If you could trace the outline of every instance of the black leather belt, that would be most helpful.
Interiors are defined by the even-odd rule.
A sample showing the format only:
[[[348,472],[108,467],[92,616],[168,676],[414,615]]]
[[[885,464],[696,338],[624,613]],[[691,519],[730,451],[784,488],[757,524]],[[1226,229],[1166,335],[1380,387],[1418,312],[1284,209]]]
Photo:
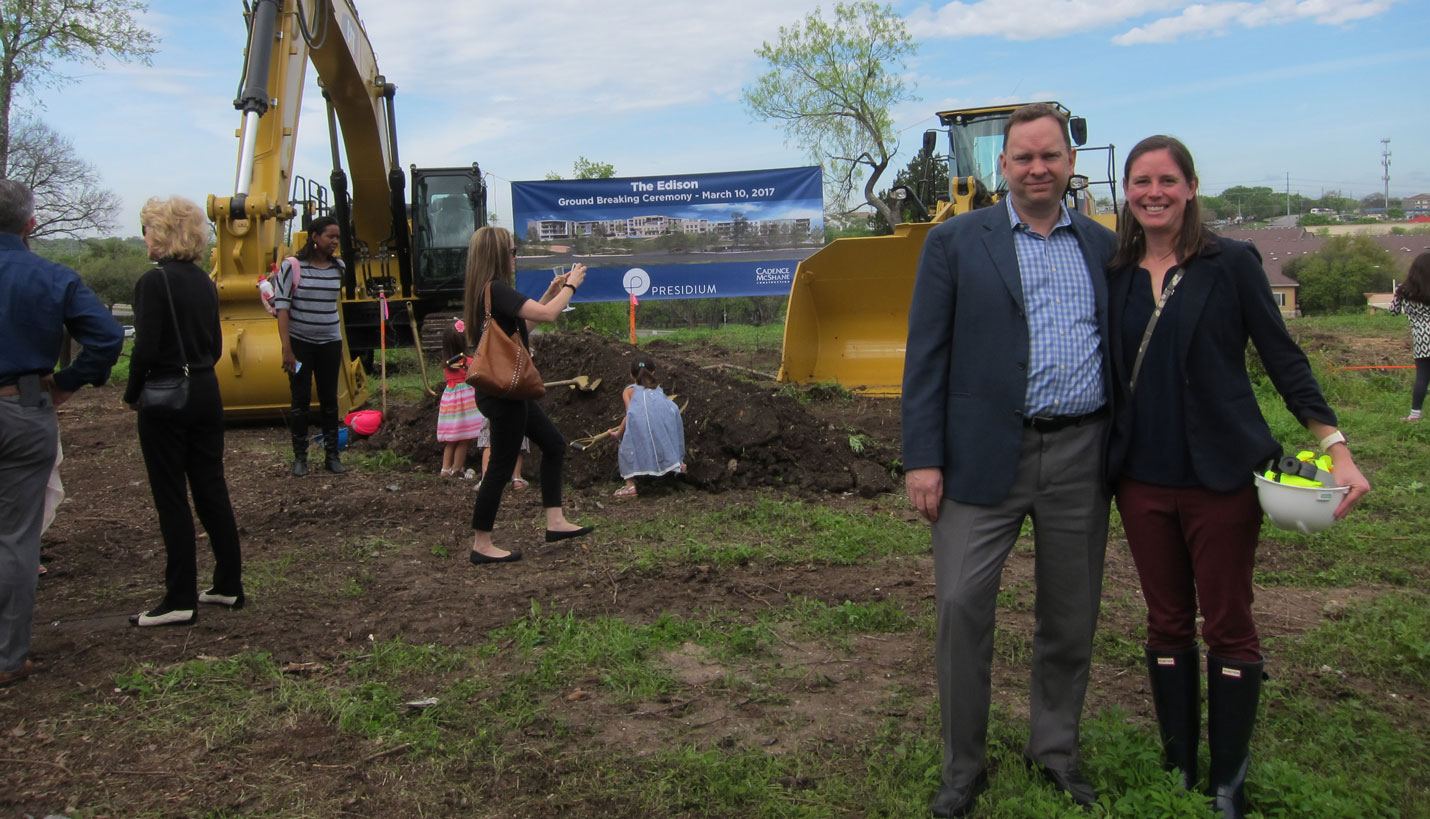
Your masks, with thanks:
[[[1095,411],[1081,415],[1047,417],[1043,416],[1024,417],[1023,423],[1025,427],[1041,433],[1048,433],[1098,420],[1104,417],[1108,414],[1105,406]]]

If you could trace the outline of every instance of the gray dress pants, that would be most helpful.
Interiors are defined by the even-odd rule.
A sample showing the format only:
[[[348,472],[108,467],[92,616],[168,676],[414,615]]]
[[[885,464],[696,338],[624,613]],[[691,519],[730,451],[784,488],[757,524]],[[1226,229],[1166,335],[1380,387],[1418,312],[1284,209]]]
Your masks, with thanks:
[[[1106,419],[1049,432],[1024,429],[1018,473],[1009,496],[995,506],[977,506],[943,499],[938,520],[933,526],[937,624],[936,655],[943,738],[942,791],[965,787],[984,769],[996,603],[1003,565],[1027,516],[1034,524],[1036,597],[1030,696],[1030,733],[1025,756],[1047,767],[1064,770],[1076,763],[1079,723],[1089,671],[1092,640],[1098,614],[1110,502],[1100,477]]]
[[[37,406],[22,406],[20,396],[0,397],[0,671],[14,671],[22,667],[29,654],[34,600],[37,586],[45,487],[54,464],[58,440],[57,417],[48,394],[43,393]]]

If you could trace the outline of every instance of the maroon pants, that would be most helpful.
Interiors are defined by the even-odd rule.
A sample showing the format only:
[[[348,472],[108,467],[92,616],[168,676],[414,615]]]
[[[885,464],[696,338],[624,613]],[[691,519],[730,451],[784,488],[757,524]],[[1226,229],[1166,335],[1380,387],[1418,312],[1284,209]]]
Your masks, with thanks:
[[[1262,514],[1254,485],[1227,494],[1200,488],[1163,487],[1123,478],[1117,487],[1116,500],[1148,608],[1148,647],[1155,651],[1177,650],[1195,643],[1198,603],[1204,618],[1203,637],[1210,654],[1226,660],[1256,662],[1262,659],[1257,632],[1251,610],[1253,599],[1252,573]]]

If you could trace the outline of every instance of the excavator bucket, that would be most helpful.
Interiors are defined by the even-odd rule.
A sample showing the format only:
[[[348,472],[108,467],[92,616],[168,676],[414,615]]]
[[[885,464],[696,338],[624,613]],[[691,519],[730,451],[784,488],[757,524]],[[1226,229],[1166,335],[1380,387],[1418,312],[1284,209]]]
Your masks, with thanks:
[[[934,223],[902,223],[888,236],[847,238],[834,241],[799,264],[792,286],[787,314],[779,382],[805,384],[835,382],[849,390],[875,396],[900,395],[910,306],[918,261],[926,234]]]
[[[225,416],[230,419],[282,417],[288,411],[290,391],[287,372],[282,369],[282,353],[276,320],[259,304],[256,289],[248,305],[237,299],[221,299],[220,306],[224,353],[214,366],[221,386]],[[340,416],[360,407],[368,398],[366,374],[360,361],[350,358],[345,340],[338,386]],[[316,411],[318,406],[315,390],[312,408]]]

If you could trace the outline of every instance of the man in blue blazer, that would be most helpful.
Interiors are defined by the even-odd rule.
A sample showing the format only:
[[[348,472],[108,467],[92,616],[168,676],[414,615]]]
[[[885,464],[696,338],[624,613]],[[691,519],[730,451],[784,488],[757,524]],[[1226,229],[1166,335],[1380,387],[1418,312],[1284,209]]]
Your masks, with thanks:
[[[1105,269],[1117,245],[1114,233],[1062,205],[1075,160],[1064,112],[1038,103],[1017,108],[1006,127],[1000,165],[1009,195],[994,206],[964,214],[931,229],[922,251],[909,319],[902,402],[903,456],[909,499],[932,524],[937,613],[936,654],[944,747],[941,785],[931,805],[934,816],[965,816],[987,784],[985,753],[996,598],[1003,565],[1026,517],[1034,519],[1036,614],[1030,695],[1030,736],[1023,756],[1078,804],[1093,804],[1097,794],[1078,769],[1078,732],[1100,597],[1109,503],[1102,472],[1111,394]]]

